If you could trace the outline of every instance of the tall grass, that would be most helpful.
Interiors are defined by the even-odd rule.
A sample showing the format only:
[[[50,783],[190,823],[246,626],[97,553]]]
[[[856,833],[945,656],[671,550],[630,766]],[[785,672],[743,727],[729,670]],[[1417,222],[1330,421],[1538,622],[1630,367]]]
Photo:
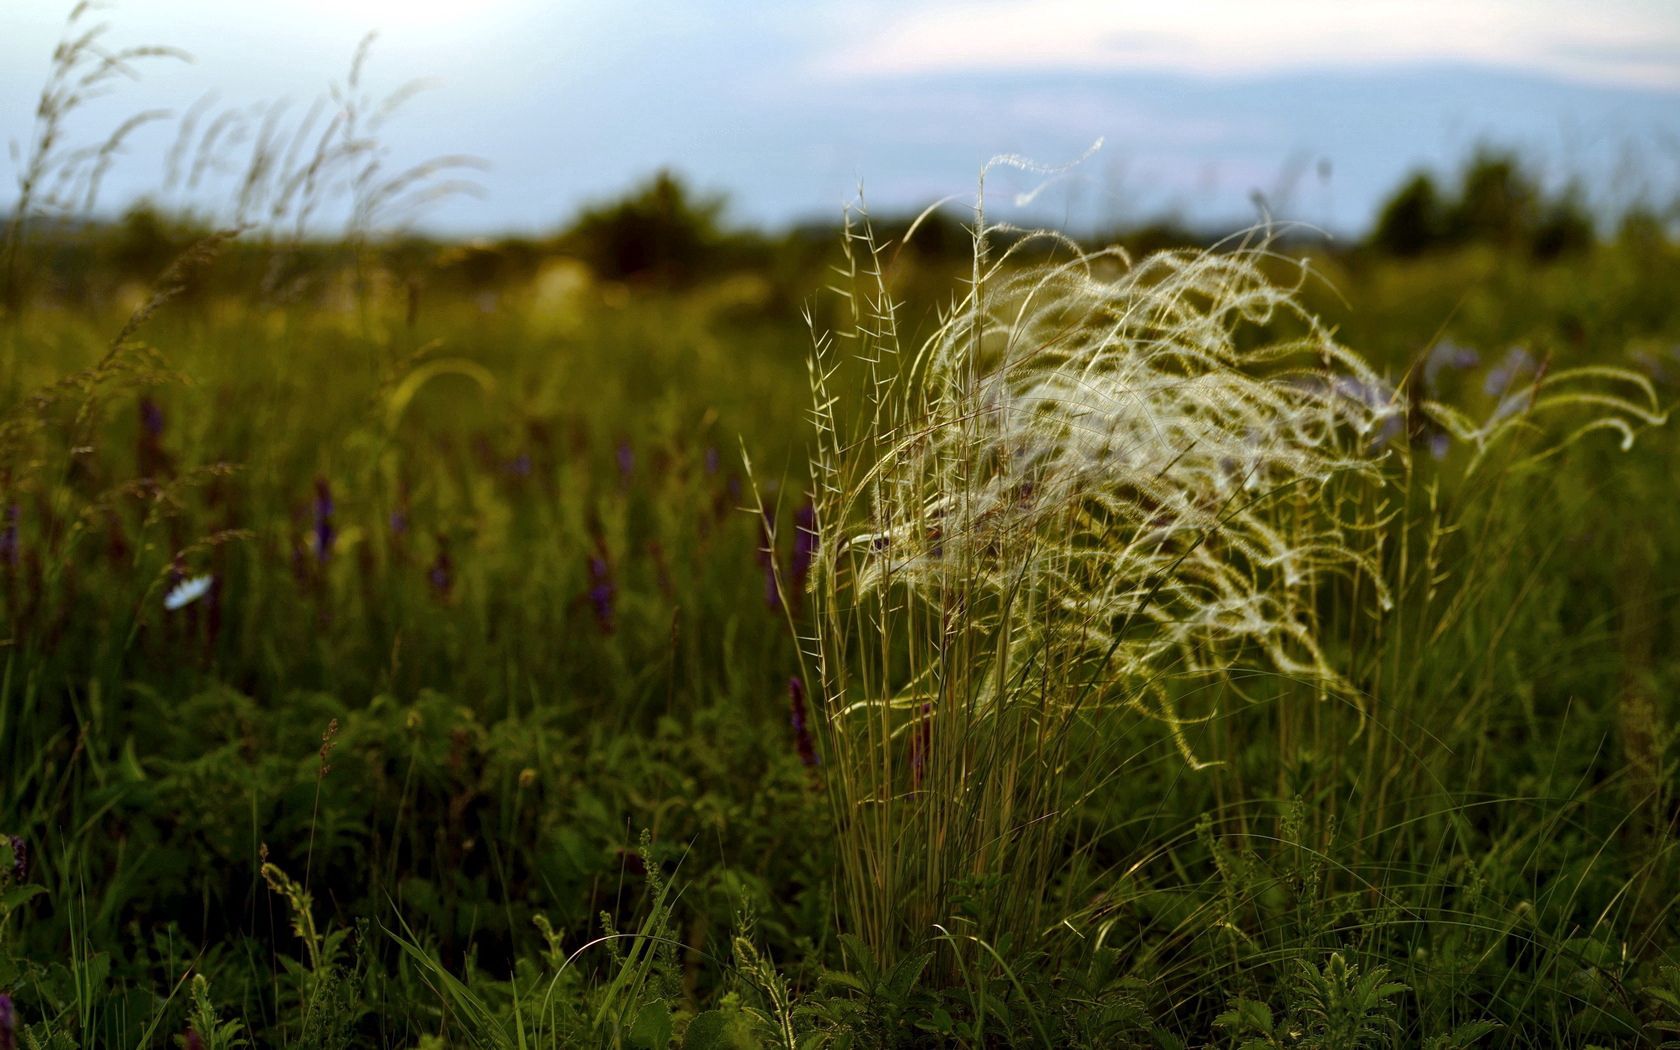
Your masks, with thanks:
[[[1082,808],[1130,775],[1118,725],[1137,717],[1162,727],[1192,770],[1234,757],[1229,736],[1202,750],[1191,740],[1264,681],[1292,707],[1331,698],[1358,716],[1312,745],[1338,755],[1364,737],[1366,790],[1381,812],[1408,736],[1387,726],[1390,698],[1416,696],[1440,639],[1489,575],[1445,571],[1447,538],[1488,523],[1463,504],[1499,506],[1501,486],[1599,428],[1614,430],[1631,446],[1636,427],[1663,422],[1652,386],[1639,374],[1598,366],[1514,376],[1485,420],[1390,385],[1296,301],[1300,282],[1279,285],[1264,241],[1131,259],[1118,249],[1088,252],[1050,233],[1011,231],[1001,252],[977,206],[972,278],[923,344],[901,346],[899,311],[866,216],[846,231],[851,326],[818,338],[812,364],[816,554],[803,639],[838,847],[841,923],[871,954],[889,961],[939,940],[989,969],[1007,953],[1040,951],[1052,936],[1085,937],[1084,921],[1113,873],[1089,862],[1074,832]],[[1436,480],[1418,480],[1411,444],[1430,426],[1458,446],[1459,498],[1441,507]],[[1456,551],[1470,568],[1493,553],[1493,530]],[[1287,728],[1305,716],[1280,710],[1280,755],[1299,747]],[[1560,436],[1541,416],[1588,411]]]
[[[459,263],[496,250],[387,252],[378,232],[418,201],[369,131],[408,96],[369,93],[364,46],[345,85],[298,121],[198,108],[182,124],[176,178],[228,179],[227,233],[199,242],[154,290],[133,296],[103,251],[110,228],[48,229],[43,196],[13,237],[30,310],[0,314],[0,1036],[33,1045],[574,1046],[1658,1045],[1680,1028],[1675,785],[1675,443],[1664,422],[1680,325],[1667,298],[1680,253],[1607,247],[1555,267],[1473,251],[1412,263],[1285,259],[1263,240],[1139,258],[976,221],[972,265],[942,312],[937,257],[897,256],[861,218],[845,236],[844,298],[812,307],[820,345],[807,377],[798,320],[750,285],[817,286],[797,243],[736,282],[629,288],[578,263],[466,278]],[[815,391],[813,476],[793,466],[752,515],[722,448],[738,434],[760,464],[799,459],[801,405]],[[1448,314],[1454,331],[1504,360],[1427,348]],[[344,212],[343,242],[304,243],[314,215]],[[1635,336],[1651,378],[1614,368]],[[1336,316],[1321,265],[1354,303]]]
[[[71,8],[34,111],[34,124],[28,144],[20,149],[15,142],[13,159],[17,166],[17,193],[0,246],[0,305],[15,315],[25,303],[21,253],[31,223],[43,213],[70,220],[91,213],[98,202],[100,189],[125,142],[137,129],[171,115],[165,110],[142,110],[124,119],[102,137],[84,143],[74,139],[76,116],[96,100],[111,93],[122,81],[137,79],[140,67],[155,59],[187,60],[188,56],[178,49],[153,44],[112,48],[105,43],[110,25],[93,21],[99,5],[83,0]]]
[[[868,374],[866,395],[855,409],[843,405],[835,380],[844,364],[833,340],[820,339],[812,373],[819,435],[810,676],[820,684],[824,752],[841,844],[845,915],[871,950],[890,957],[941,930],[990,944],[1031,945],[1066,919],[1087,887],[1067,882],[1065,815],[1115,770],[1093,769],[1118,757],[1085,745],[1122,711],[1160,721],[1194,762],[1184,725],[1206,716],[1193,706],[1237,666],[1259,666],[1336,685],[1341,679],[1322,653],[1308,612],[1319,576],[1342,571],[1377,578],[1333,518],[1299,511],[1335,475],[1374,472],[1371,437],[1395,406],[1356,394],[1377,384],[1374,373],[1334,341],[1259,269],[1260,249],[1155,255],[1135,264],[1117,249],[1089,254],[1045,234],[1017,237],[993,259],[983,216],[977,214],[973,274],[965,295],[915,354],[898,346],[898,316],[867,224],[852,232],[854,275],[864,277],[856,324],[841,338]],[[1264,339],[1265,326],[1288,316],[1305,330],[1298,338]],[[1065,257],[1023,261],[1043,241]]]

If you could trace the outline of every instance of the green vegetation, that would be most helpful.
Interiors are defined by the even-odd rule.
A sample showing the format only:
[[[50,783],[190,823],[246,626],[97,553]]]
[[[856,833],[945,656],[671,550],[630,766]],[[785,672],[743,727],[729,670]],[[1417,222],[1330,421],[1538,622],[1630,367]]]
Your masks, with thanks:
[[[344,239],[310,239],[279,220],[238,235],[144,210],[113,226],[50,223],[22,200],[6,239],[0,373],[0,1047],[888,1047],[1680,1046],[1680,527],[1680,438],[1665,417],[1680,393],[1680,244],[1658,218],[1544,248],[1540,225],[1493,216],[1498,160],[1473,162],[1458,204],[1408,186],[1369,245],[1340,254],[1261,245],[1133,258],[1048,237],[970,239],[952,222],[771,237],[732,233],[667,177],[544,242],[459,246],[373,236],[370,173]],[[295,174],[379,156],[333,131],[296,157],[271,149],[245,191],[284,218],[328,202]],[[1391,243],[1405,212],[1465,216],[1479,233]]]
[[[1593,219],[1580,199],[1580,187],[1572,184],[1559,194],[1548,196],[1515,155],[1484,149],[1476,155],[1461,174],[1455,197],[1445,198],[1430,175],[1422,172],[1410,178],[1384,207],[1371,238],[1375,246],[1397,256],[1412,256],[1478,242],[1509,252],[1526,252],[1542,260],[1587,249],[1594,237]]]

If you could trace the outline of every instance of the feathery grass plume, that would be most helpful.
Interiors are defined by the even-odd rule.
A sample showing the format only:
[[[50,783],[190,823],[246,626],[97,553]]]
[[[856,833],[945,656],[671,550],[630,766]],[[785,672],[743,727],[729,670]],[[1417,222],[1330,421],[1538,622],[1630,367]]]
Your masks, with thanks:
[[[1379,576],[1316,495],[1333,476],[1376,477],[1382,452],[1373,437],[1400,406],[1363,392],[1380,388],[1376,375],[1267,276],[1265,242],[1152,255],[1135,263],[1119,248],[1086,253],[1060,235],[987,225],[982,176],[969,287],[915,354],[901,354],[898,313],[867,218],[847,220],[851,326],[838,339],[819,334],[811,369],[817,439],[806,681],[812,684],[842,859],[843,920],[878,954],[888,958],[932,936],[936,923],[994,944],[1031,945],[1063,916],[1046,914],[1051,894],[1067,891],[1063,821],[1107,759],[1087,753],[1090,720],[1127,710],[1161,723],[1192,764],[1190,696],[1220,698],[1223,676],[1236,665],[1310,679],[1325,691],[1343,684],[1314,634],[1314,586],[1327,574],[1370,576],[1378,603],[1387,600]],[[991,241],[1005,232],[1010,239],[994,259]]]
[[[772,612],[779,612],[783,609],[782,587],[775,528],[771,510],[765,509],[759,514],[759,545],[755,552],[755,557],[764,578],[764,600],[767,608]]]
[[[138,80],[140,63],[161,58],[190,61],[188,54],[175,48],[151,45],[110,48],[105,41],[110,25],[91,21],[100,5],[84,0],[71,8],[35,108],[35,118],[28,147],[11,142],[12,159],[17,166],[18,193],[0,243],[0,304],[15,314],[24,304],[20,259],[29,223],[43,210],[65,214],[92,213],[100,187],[127,138],[141,126],[169,116],[165,111],[147,110],[128,117],[101,141],[77,146],[69,143],[75,116],[90,103],[110,93],[119,80]]]
[[[346,240],[362,245],[378,232],[402,226],[440,199],[483,192],[466,174],[486,168],[481,158],[443,154],[393,171],[390,147],[379,137],[411,100],[433,85],[429,80],[411,80],[380,97],[367,86],[367,72],[377,34],[369,33],[357,45],[345,80],[333,82],[296,120],[289,120],[287,99],[223,108],[199,128],[215,99],[204,96],[185,114],[167,159],[164,188],[194,190],[223,176],[233,176],[229,215],[236,226],[259,226],[272,234],[291,224],[291,246],[300,245],[322,211],[335,202],[344,214]],[[249,146],[242,159],[234,153]]]

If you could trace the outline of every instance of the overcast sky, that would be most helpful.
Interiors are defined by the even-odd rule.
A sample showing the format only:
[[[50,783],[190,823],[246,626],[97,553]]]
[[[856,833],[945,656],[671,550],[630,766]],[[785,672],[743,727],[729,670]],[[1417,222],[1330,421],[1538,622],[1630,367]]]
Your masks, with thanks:
[[[430,212],[428,225],[453,232],[540,231],[666,165],[729,197],[735,219],[770,224],[833,216],[860,185],[875,211],[901,210],[973,189],[980,166],[995,153],[1021,153],[1051,164],[1078,156],[1100,137],[1104,148],[1027,207],[1032,218],[1088,227],[1171,212],[1204,223],[1248,222],[1257,191],[1283,216],[1353,233],[1366,227],[1381,196],[1416,167],[1450,170],[1480,141],[1521,149],[1549,179],[1584,178],[1594,201],[1607,207],[1680,192],[1680,3],[1675,0],[1265,0],[1030,0],[584,3],[550,0],[126,0],[100,12],[109,44],[170,43],[193,53],[193,64],[152,63],[143,80],[86,112],[78,134],[90,140],[135,108],[238,107],[289,97],[294,120],[346,70],[358,40],[377,28],[369,78],[382,91],[423,76],[432,83],[386,132],[394,163],[441,153],[471,153],[488,161],[483,199],[457,199]],[[69,5],[58,0],[0,0],[0,139],[28,146],[36,96]],[[163,122],[137,135],[107,184],[106,207],[160,187],[174,129]],[[988,184],[992,213],[1011,216],[1012,196],[1036,179],[1002,174]],[[230,187],[206,182],[170,201],[205,208],[225,206]]]

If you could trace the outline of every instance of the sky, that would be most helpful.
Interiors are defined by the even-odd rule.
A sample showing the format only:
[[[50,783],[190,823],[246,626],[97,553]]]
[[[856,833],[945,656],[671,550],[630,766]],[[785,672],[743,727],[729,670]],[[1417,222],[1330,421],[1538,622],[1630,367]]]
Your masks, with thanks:
[[[1150,0],[811,0],[807,2],[478,0],[123,0],[95,12],[107,45],[174,44],[192,59],[143,63],[140,77],[78,114],[73,141],[96,141],[132,111],[160,108],[176,115],[137,130],[107,177],[98,206],[108,211],[144,194],[207,213],[230,207],[233,175],[161,191],[181,116],[290,100],[282,119],[296,122],[346,73],[359,40],[377,29],[365,82],[378,95],[420,78],[426,83],[382,131],[390,170],[440,154],[474,155],[487,166],[470,174],[480,193],[433,204],[419,225],[452,235],[544,231],[668,166],[703,190],[726,194],[733,221],[771,226],[834,218],[860,191],[874,212],[904,212],[949,195],[971,204],[988,158],[1011,153],[1054,167],[1100,149],[1057,176],[994,168],[985,185],[989,216],[1089,230],[1169,216],[1204,226],[1252,223],[1261,199],[1272,215],[1351,235],[1368,227],[1382,198],[1414,169],[1452,173],[1479,143],[1518,149],[1551,184],[1580,179],[1592,204],[1607,211],[1680,195],[1680,3],[1675,0]],[[0,0],[0,140],[29,149],[36,98],[70,5],[60,0]],[[0,185],[0,212],[10,208],[10,181]]]

